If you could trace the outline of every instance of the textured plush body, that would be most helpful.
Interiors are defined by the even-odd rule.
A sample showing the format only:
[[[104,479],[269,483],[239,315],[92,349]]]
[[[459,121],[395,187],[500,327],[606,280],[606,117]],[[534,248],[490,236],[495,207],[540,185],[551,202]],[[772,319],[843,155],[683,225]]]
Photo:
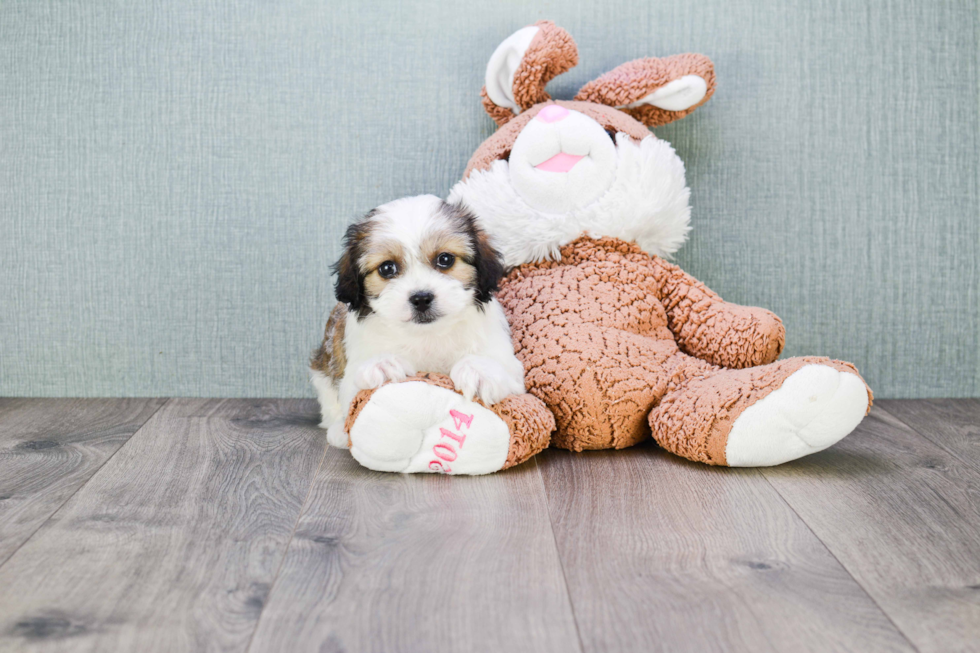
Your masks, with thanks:
[[[710,464],[726,464],[725,450],[727,429],[734,417],[763,397],[806,364],[824,363],[842,371],[856,372],[852,365],[813,356],[775,363],[785,342],[782,322],[768,310],[728,303],[675,265],[645,253],[636,245],[619,239],[583,237],[561,248],[560,260],[521,265],[508,275],[498,296],[509,317],[518,356],[525,365],[525,381],[530,393],[541,398],[553,411],[558,427],[551,444],[574,450],[623,448],[648,438],[652,430],[659,444],[679,455]]]

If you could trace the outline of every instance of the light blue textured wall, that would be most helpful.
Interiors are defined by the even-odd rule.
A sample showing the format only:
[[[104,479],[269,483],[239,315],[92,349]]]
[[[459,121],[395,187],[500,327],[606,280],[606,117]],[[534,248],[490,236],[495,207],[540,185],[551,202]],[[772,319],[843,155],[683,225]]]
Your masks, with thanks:
[[[308,395],[305,364],[333,300],[328,265],[337,257],[340,231],[350,219],[384,200],[422,192],[446,193],[476,146],[493,131],[478,99],[485,62],[497,43],[520,26],[548,17],[569,30],[579,43],[582,64],[549,87],[554,96],[569,98],[582,83],[631,58],[699,50],[714,58],[720,85],[713,100],[690,118],[656,132],[673,143],[688,165],[696,230],[676,261],[732,301],[768,306],[785,319],[789,354],[825,354],[857,362],[879,397],[980,395],[980,200],[978,194],[978,13],[976,1],[709,0],[513,2],[493,3],[155,0],[142,2],[5,0],[0,10],[0,395]]]

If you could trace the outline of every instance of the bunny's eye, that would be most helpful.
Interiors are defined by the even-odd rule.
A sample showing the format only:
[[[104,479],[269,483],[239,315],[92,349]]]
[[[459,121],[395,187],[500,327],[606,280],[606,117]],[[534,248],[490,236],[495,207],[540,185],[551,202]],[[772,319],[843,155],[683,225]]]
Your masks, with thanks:
[[[447,252],[442,252],[436,258],[436,267],[443,270],[447,270],[452,267],[456,259],[455,255]]]
[[[388,260],[382,263],[378,268],[378,272],[381,277],[385,279],[390,279],[396,276],[398,272],[398,265],[393,261]]]

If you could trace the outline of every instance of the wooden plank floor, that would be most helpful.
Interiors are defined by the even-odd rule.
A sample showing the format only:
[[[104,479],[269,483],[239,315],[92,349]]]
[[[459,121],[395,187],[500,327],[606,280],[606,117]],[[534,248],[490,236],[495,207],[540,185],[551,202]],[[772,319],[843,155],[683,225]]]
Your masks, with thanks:
[[[781,467],[759,470],[716,469],[683,461],[649,443],[629,450],[578,454],[552,450],[513,470],[477,479],[379,474],[360,468],[344,450],[326,449],[312,400],[0,399],[0,651],[586,651],[980,651],[980,400],[882,401],[854,434],[830,450]]]

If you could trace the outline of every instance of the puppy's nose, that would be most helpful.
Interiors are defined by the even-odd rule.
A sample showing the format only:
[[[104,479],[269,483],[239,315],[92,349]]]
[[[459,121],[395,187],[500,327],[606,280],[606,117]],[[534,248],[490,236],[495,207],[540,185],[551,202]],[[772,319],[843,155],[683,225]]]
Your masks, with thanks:
[[[536,118],[541,120],[546,123],[550,123],[557,122],[565,118],[569,114],[569,110],[559,105],[552,104],[545,107],[537,113]]]
[[[435,295],[428,291],[419,291],[412,294],[409,298],[409,302],[417,311],[425,311],[430,307]]]

